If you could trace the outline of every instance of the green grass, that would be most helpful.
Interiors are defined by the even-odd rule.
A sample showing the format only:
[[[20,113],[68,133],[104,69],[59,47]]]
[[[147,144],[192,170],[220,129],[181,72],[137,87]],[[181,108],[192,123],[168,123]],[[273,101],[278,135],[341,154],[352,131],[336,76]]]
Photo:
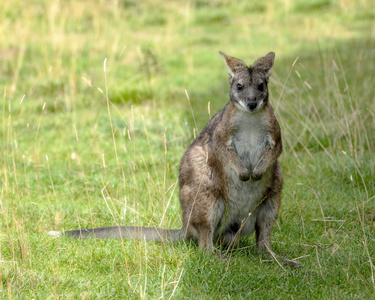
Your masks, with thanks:
[[[375,217],[375,78],[374,4],[368,0],[341,1],[325,0],[303,1],[197,1],[178,2],[154,0],[142,1],[24,1],[0,1],[0,86],[1,90],[0,147],[0,298],[79,298],[181,298],[202,299],[281,298],[304,299],[350,298],[369,299],[374,297]],[[298,258],[304,266],[298,269],[281,268],[277,263],[264,263],[255,252],[253,238],[242,240],[239,248],[229,254],[231,259],[222,260],[202,252],[192,243],[164,244],[138,241],[54,239],[46,235],[46,231],[115,225],[135,225],[179,228],[181,223],[177,184],[179,160],[199,130],[228,100],[228,78],[219,50],[250,63],[271,50],[277,53],[270,85],[271,100],[282,128],[284,150],[281,160],[284,170],[283,204],[272,238],[274,251],[291,259]]]

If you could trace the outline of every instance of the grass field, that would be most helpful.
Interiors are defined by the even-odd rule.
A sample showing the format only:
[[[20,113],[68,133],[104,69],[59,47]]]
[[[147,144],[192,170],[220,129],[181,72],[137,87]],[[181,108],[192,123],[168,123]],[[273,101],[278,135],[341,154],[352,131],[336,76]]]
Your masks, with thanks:
[[[305,299],[369,299],[375,296],[375,45],[374,32],[375,4],[369,0],[357,0],[213,1],[110,0],[106,1],[72,0],[0,1],[0,88],[1,92],[0,143],[0,298],[17,299],[96,299],[100,298],[169,299],[261,299],[272,298]],[[284,170],[283,204],[272,238],[275,252],[304,263],[299,269],[282,268],[276,262],[264,263],[254,250],[254,239],[242,240],[238,248],[229,253],[230,259],[220,259],[202,252],[192,243],[167,244],[132,241],[56,238],[45,235],[47,231],[116,225],[135,225],[180,228],[181,221],[177,183],[179,162],[183,153],[211,116],[224,106],[228,99],[228,77],[219,50],[250,63],[272,50],[277,54],[270,84],[271,101],[282,129],[284,150],[280,159]]]

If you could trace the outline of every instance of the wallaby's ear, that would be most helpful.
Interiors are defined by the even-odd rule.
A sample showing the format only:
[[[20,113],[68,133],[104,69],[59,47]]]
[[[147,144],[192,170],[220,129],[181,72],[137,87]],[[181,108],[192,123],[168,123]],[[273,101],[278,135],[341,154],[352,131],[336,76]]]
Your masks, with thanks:
[[[256,60],[252,66],[253,69],[263,70],[267,75],[268,78],[270,75],[271,70],[274,63],[275,53],[273,52],[271,52],[267,54],[267,55]]]
[[[247,68],[246,64],[241,60],[227,55],[220,51],[219,52],[223,57],[228,70],[230,76],[233,77],[236,72],[240,69],[245,67],[246,68]]]

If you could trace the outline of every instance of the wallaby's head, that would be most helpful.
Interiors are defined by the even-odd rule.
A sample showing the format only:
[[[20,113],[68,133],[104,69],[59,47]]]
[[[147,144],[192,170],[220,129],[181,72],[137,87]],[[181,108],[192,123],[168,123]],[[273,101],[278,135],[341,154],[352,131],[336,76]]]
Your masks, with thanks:
[[[268,100],[268,89],[267,84],[269,80],[270,72],[274,62],[275,53],[271,52],[265,56],[258,59],[249,67],[241,60],[227,55],[221,52],[219,52],[223,57],[229,72],[230,80],[230,98],[239,109],[249,112],[255,112],[260,110]]]

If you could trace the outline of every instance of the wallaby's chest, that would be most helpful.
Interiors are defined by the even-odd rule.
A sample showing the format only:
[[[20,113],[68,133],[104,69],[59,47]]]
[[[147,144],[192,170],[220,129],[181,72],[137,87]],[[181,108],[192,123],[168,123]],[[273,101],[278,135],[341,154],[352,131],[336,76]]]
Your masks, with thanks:
[[[266,142],[271,137],[268,128],[268,122],[261,113],[252,115],[252,114],[245,113],[240,112],[233,120],[233,132],[230,141],[244,165],[251,170],[255,167],[266,148]]]
[[[251,233],[254,229],[255,221],[254,216],[249,217],[250,212],[254,210],[259,202],[263,198],[270,180],[270,170],[267,170],[263,175],[261,180],[257,181],[250,180],[245,182],[240,180],[237,173],[231,168],[228,165],[226,169],[227,175],[227,199],[230,208],[227,217],[227,223],[229,227],[232,224],[243,223],[242,233],[246,235]],[[258,163],[263,153],[266,151],[271,135],[269,130],[268,121],[262,113],[256,114],[243,114],[240,112],[233,120],[233,131],[230,142],[243,163],[249,170],[253,170]]]

